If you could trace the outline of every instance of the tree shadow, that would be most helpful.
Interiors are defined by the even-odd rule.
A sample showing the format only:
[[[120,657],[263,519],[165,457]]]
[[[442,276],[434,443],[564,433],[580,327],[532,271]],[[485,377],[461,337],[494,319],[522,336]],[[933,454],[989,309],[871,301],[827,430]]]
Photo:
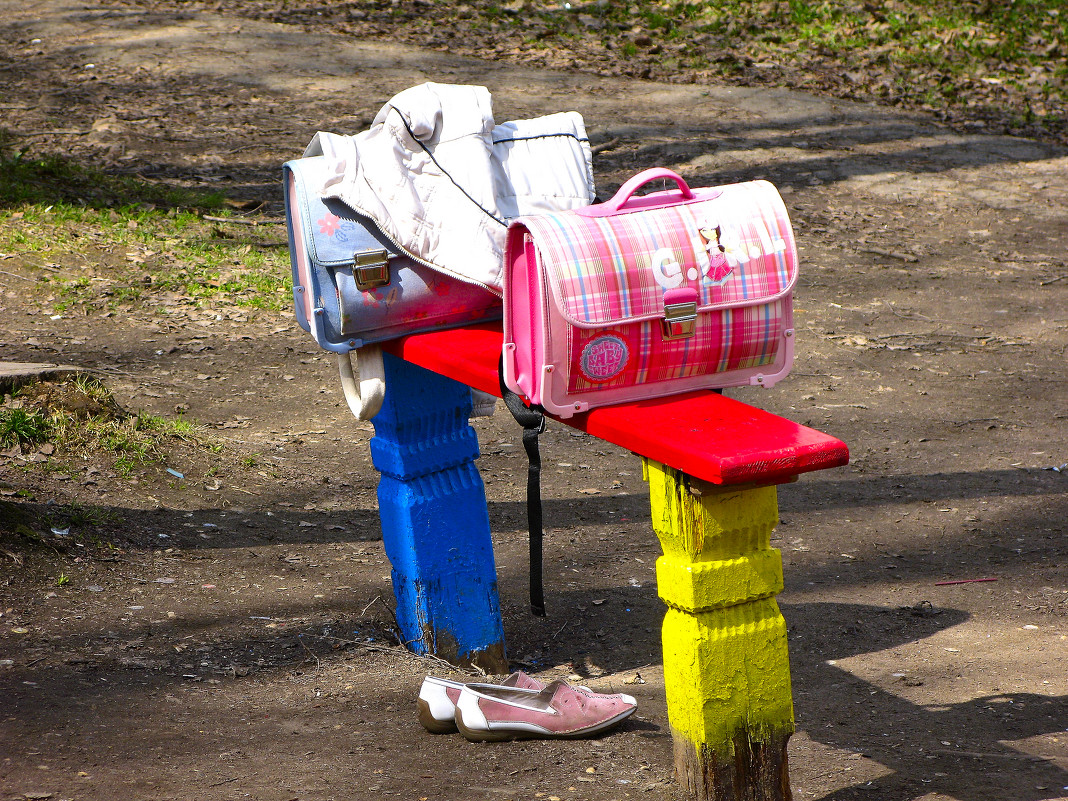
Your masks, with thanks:
[[[1068,779],[1068,772],[1052,761],[1015,750],[1007,741],[1063,732],[1068,715],[1068,696],[1047,696],[1030,693],[1003,693],[924,707],[906,699],[909,676],[898,679],[903,693],[889,692],[841,668],[836,662],[856,655],[889,650],[906,643],[921,640],[966,621],[968,614],[954,609],[890,609],[850,604],[803,603],[782,605],[788,623],[798,728],[812,739],[837,749],[862,753],[892,772],[870,782],[838,790],[822,797],[823,801],[847,801],[860,798],[903,799],[937,792],[953,798],[1010,798],[1028,801],[1060,797]]]
[[[682,169],[692,180],[719,183],[762,177],[789,184],[818,174],[824,183],[889,172],[917,174],[941,173],[961,167],[1037,161],[1065,155],[1066,148],[1005,136],[955,134],[931,118],[842,101],[803,101],[798,93],[736,89],[736,102],[743,113],[726,117],[711,114],[708,124],[659,126],[639,121],[598,119],[593,108],[587,124],[601,126],[603,137],[617,136],[633,147],[617,158],[610,149],[598,158],[609,167],[661,165]],[[330,39],[328,30],[316,33],[347,51],[343,66],[307,45],[307,34],[295,26],[273,26],[265,45],[263,30],[245,40],[246,58],[235,58],[212,73],[198,72],[193,61],[185,68],[196,77],[210,123],[192,132],[190,140],[152,149],[150,164],[138,159],[110,172],[137,172],[166,180],[195,178],[198,170],[158,155],[179,150],[199,156],[214,155],[224,158],[214,177],[225,177],[227,193],[279,203],[281,190],[278,178],[277,137],[283,133],[291,138],[294,158],[316,128],[355,133],[370,121],[364,115],[354,121],[352,106],[310,91],[296,102],[288,101],[288,121],[268,139],[247,125],[239,113],[249,91],[269,92],[270,79],[278,77],[277,65],[262,58],[276,47],[301,55],[287,65],[289,80],[338,80],[363,70],[387,69],[401,63],[413,69],[428,69],[413,46],[411,56],[354,49],[347,38]],[[185,113],[174,94],[187,78],[139,73],[128,81],[101,75],[91,82],[76,80],[74,71],[49,78],[62,83],[52,88],[63,95],[66,116],[77,119],[94,116],[100,108],[118,104],[136,108],[150,97],[152,106]],[[150,42],[192,43],[192,14],[113,9],[70,14],[69,21],[130,31],[131,46],[149,48]],[[571,81],[572,77],[522,67],[506,68],[487,60],[491,74],[484,76],[487,83],[509,80],[502,73],[533,73],[545,88]],[[55,55],[24,55],[21,70],[43,74]],[[728,151],[770,153],[747,166],[716,158]],[[274,150],[270,166],[239,152],[250,147]],[[635,105],[647,119],[649,108],[638,100],[649,93],[648,85],[634,84]],[[25,26],[8,24],[0,30],[14,41],[25,35]],[[229,126],[244,130],[242,146],[235,150],[233,136],[219,136]],[[64,50],[63,57],[84,61],[83,45]],[[159,187],[145,186],[132,193],[132,197],[158,195]],[[63,187],[44,181],[43,189],[62,194]],[[952,135],[952,141],[928,142],[929,137]],[[428,56],[434,64],[448,57],[437,52]],[[117,143],[134,134],[115,134]],[[393,92],[383,89],[380,104]],[[562,110],[543,107],[542,114]],[[710,98],[708,104],[729,102]],[[114,197],[99,200],[106,206]]]
[[[1059,497],[1068,494],[1068,481],[1065,476],[1051,470],[997,469],[936,472],[929,474],[885,474],[874,476],[828,476],[789,485],[781,492],[780,507],[789,511],[816,507],[842,509],[954,500],[964,500],[994,497]]]
[[[17,136],[0,128],[0,209],[14,209],[27,204],[47,204],[66,203],[73,206],[100,209],[111,209],[137,207],[214,210],[222,207],[222,194],[217,191],[199,191],[145,181],[129,175],[111,173],[73,158],[57,154],[34,154],[31,148]]]
[[[798,729],[815,741],[835,749],[863,753],[890,772],[869,783],[842,788],[823,797],[823,801],[912,798],[936,791],[958,798],[997,797],[1037,801],[1058,795],[1051,789],[1068,785],[1068,776],[1055,762],[1016,751],[1007,741],[1061,732],[1068,712],[1068,698],[1012,692],[925,707],[852,674],[837,663],[857,655],[877,653],[928,638],[969,620],[966,611],[922,606],[898,608],[842,603],[783,603],[788,628]],[[32,668],[33,648],[16,654],[20,667],[0,673],[0,715],[33,743],[43,702],[54,713],[66,704],[73,711],[69,727],[90,726],[81,710],[95,705],[97,715],[115,715],[129,706],[131,692],[138,702],[201,681],[273,680],[280,672],[310,670],[312,665],[344,657],[389,637],[390,620],[383,607],[366,616],[368,597],[379,589],[365,586],[363,594],[312,601],[232,606],[219,612],[183,614],[180,621],[86,623],[81,631],[49,640],[48,651],[67,656],[42,676]],[[583,547],[564,544],[552,555],[548,618],[531,619],[517,589],[523,584],[524,564],[498,562],[510,656],[532,661],[534,670],[570,661],[580,672],[603,671],[613,675],[660,663],[662,649],[656,624],[664,612],[653,581],[640,586],[624,584]],[[361,537],[320,526],[313,531],[257,514],[256,519],[288,545],[361,541]],[[619,510],[619,499],[551,500],[550,515],[573,516],[578,503],[592,519]],[[174,543],[207,557],[215,548],[257,544],[255,537],[239,535],[202,540],[194,529]],[[143,513],[124,510],[124,514],[149,516],[153,526],[181,531],[185,514],[172,509]],[[494,514],[521,515],[522,503],[493,504]],[[824,572],[818,567],[797,570],[796,580],[819,578]],[[858,558],[858,575],[877,565],[877,555]],[[369,528],[377,522],[374,510],[359,510],[359,520]],[[578,569],[577,587],[562,582],[572,566]],[[662,736],[656,726],[637,729],[639,736]],[[943,568],[933,563],[920,569],[934,576]],[[252,630],[268,620],[280,628]],[[204,510],[197,518],[220,514],[223,510]],[[636,515],[645,498],[633,498]]]

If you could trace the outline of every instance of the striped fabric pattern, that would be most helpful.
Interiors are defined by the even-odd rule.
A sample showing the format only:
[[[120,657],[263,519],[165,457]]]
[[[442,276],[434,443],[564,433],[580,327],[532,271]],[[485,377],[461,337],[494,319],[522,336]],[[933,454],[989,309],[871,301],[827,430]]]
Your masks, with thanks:
[[[769,365],[775,362],[783,337],[786,297],[770,303],[699,313],[694,337],[679,339],[663,339],[659,320],[647,320],[604,329],[570,328],[568,344],[570,366],[567,383],[568,393],[581,395],[587,392],[654,384],[686,377],[728,373],[732,371]],[[627,354],[625,364],[619,372],[603,380],[591,375],[582,360],[588,346],[606,335],[624,341]]]
[[[568,394],[583,398],[588,393],[645,386],[650,397],[660,394],[652,385],[700,376],[716,376],[709,386],[729,386],[729,373],[775,364],[784,345],[784,332],[791,324],[791,291],[797,279],[796,249],[786,209],[773,185],[758,181],[721,187],[707,197],[671,205],[598,216],[574,212],[540,215],[521,219],[536,249],[538,261],[556,302],[550,317],[563,316],[561,326],[551,323],[551,338],[566,336],[568,365],[566,385]],[[699,307],[694,336],[675,339],[664,338],[661,323],[665,313],[665,291],[681,289],[696,290]],[[733,383],[748,383],[747,376]]]
[[[594,326],[662,316],[665,285],[657,281],[656,256],[666,250],[675,258],[684,286],[699,290],[701,310],[768,301],[789,291],[796,280],[797,270],[791,225],[781,199],[771,183],[756,181],[722,187],[714,198],[605,217],[591,217],[576,213],[553,213],[522,218],[535,241],[542,264],[564,317],[577,326]],[[727,276],[716,281],[717,268]]]

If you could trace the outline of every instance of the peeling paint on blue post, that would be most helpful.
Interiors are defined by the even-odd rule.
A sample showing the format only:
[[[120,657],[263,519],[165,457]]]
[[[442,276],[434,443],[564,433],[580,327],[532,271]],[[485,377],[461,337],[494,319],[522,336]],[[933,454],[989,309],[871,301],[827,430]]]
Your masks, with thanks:
[[[387,354],[384,358],[387,391],[382,409],[373,419],[376,434],[370,444],[373,463],[381,475],[377,494],[386,555],[390,558],[400,634],[410,649],[418,653],[431,653],[456,664],[474,664],[493,674],[508,672],[485,490],[474,461],[479,455],[478,437],[468,421],[471,410],[470,390],[465,385]]]

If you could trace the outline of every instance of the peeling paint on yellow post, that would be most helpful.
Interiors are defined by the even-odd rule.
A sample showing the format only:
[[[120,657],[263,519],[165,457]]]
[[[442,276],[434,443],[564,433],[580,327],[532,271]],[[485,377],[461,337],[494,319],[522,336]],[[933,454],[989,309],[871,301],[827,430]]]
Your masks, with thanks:
[[[770,546],[770,535],[779,520],[775,486],[730,488],[702,482],[651,460],[645,460],[645,478],[649,482],[653,526],[665,553],[657,562],[658,593],[668,607],[663,626],[664,671],[669,718],[673,733],[677,776],[696,799],[714,801],[791,799],[785,748],[794,726],[785,622],[774,599],[783,586],[781,554]]]

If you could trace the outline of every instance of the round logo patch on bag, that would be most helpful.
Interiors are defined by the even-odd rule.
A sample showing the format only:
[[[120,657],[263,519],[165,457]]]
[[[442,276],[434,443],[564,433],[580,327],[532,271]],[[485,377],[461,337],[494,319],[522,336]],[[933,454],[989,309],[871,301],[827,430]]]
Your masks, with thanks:
[[[589,342],[582,350],[580,361],[580,368],[584,377],[591,382],[603,382],[609,380],[619,374],[625,368],[629,355],[628,347],[624,339],[617,335],[607,334],[598,337]]]

